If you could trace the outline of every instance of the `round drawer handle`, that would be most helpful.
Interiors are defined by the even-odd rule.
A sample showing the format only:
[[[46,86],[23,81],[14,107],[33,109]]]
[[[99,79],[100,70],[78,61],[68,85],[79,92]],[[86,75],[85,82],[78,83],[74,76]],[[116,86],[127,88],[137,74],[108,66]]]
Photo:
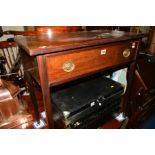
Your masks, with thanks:
[[[123,52],[123,56],[126,58],[130,56],[130,49],[125,49]]]
[[[64,66],[62,67],[65,72],[70,72],[74,70],[75,66],[76,65],[72,62],[66,62],[62,65]]]

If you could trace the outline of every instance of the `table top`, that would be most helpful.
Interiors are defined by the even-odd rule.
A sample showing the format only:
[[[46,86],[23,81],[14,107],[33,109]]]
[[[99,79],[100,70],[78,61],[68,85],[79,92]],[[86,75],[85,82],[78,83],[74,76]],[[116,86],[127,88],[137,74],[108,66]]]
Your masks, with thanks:
[[[108,31],[99,30],[95,31],[87,31],[71,32],[67,32],[59,34],[52,33],[52,31],[49,31],[45,33],[41,34],[37,34],[34,36],[20,36],[20,35],[15,37],[15,40],[19,46],[25,50],[30,56],[36,56],[38,55],[59,52],[64,52],[62,51],[73,49],[85,47],[100,45],[103,45],[109,43],[122,41],[134,39],[138,39],[142,38],[145,34],[126,33],[128,32],[118,31]]]

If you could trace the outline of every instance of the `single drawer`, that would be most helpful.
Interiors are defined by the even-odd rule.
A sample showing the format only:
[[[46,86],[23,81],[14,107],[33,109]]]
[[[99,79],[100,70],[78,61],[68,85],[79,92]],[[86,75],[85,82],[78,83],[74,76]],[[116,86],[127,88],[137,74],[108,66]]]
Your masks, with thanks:
[[[55,83],[61,83],[61,81],[65,81],[70,80],[76,77],[78,77],[82,75],[95,72],[101,70],[116,66],[120,64],[125,64],[125,63],[133,61],[135,58],[138,45],[138,41],[133,41],[135,42],[127,42],[111,44],[91,48],[75,50],[67,52],[66,53],[62,55],[57,54],[53,55],[48,55],[47,58],[47,70],[49,82],[50,84]]]

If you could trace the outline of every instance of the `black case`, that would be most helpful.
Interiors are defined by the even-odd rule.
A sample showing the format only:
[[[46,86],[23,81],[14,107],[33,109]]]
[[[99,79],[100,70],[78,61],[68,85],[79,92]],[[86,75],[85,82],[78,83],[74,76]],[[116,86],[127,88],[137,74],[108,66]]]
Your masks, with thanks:
[[[118,111],[120,103],[121,95],[122,95],[124,90],[122,85],[121,84],[103,76],[98,76],[100,77],[92,77],[79,83],[74,84],[59,90],[53,92],[52,97],[54,105],[54,118],[56,122],[60,122],[58,123],[59,128],[96,128],[100,125],[110,117],[111,117],[113,113]]]

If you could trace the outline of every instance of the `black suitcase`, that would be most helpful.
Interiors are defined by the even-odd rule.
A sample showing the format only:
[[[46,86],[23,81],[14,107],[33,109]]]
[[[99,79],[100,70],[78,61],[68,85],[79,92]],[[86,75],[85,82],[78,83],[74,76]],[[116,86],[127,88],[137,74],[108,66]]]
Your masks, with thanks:
[[[52,93],[52,97],[54,105],[54,118],[57,122],[59,127],[62,128],[96,128],[109,118],[113,113],[118,111],[120,103],[121,95],[122,95],[124,91],[123,86],[119,83],[112,80],[103,76],[98,76],[100,77],[93,77],[83,81],[79,83],[74,84],[64,88],[56,91]]]

